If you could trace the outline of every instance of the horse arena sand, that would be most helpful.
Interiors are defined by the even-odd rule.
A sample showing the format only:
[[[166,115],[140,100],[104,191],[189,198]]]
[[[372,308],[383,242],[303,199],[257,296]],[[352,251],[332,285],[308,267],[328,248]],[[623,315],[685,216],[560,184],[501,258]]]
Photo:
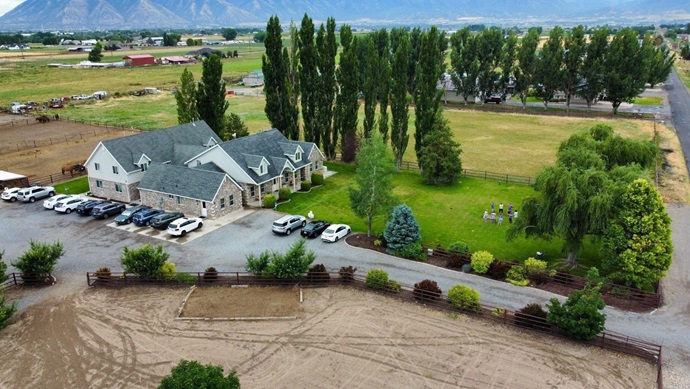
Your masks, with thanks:
[[[90,155],[101,140],[110,139],[133,134],[130,130],[117,129],[71,122],[64,120],[52,120],[47,123],[38,123],[32,116],[0,115],[0,170],[4,170],[33,177],[42,177],[52,174],[60,174],[61,167],[69,162],[84,162]],[[33,145],[34,140],[39,146],[26,148],[25,145]],[[7,152],[9,148],[16,150],[19,145],[20,150]],[[50,113],[59,111],[49,111]]]
[[[421,306],[362,291],[336,287],[304,290],[304,303],[293,311],[297,319],[285,321],[175,321],[181,302],[189,293],[189,288],[134,287],[120,289],[90,288],[70,293],[63,298],[53,297],[23,310],[0,335],[1,357],[0,388],[153,388],[182,358],[224,366],[225,370],[237,369],[243,388],[339,388],[344,387],[383,388],[650,388],[655,386],[655,367],[644,360],[461,315],[451,315]],[[202,288],[203,296],[209,302],[196,308],[210,308],[242,298],[249,307],[271,297],[264,295],[255,299],[247,290],[226,288]]]

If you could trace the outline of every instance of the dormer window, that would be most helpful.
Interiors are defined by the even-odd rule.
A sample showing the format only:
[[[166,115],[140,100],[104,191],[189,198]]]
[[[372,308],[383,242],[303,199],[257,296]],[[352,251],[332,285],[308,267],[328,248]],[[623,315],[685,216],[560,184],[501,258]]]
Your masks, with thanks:
[[[298,150],[295,155],[295,160],[297,161],[301,161],[302,157],[302,155],[301,151]]]
[[[261,175],[266,174],[266,165],[262,163],[259,167],[259,174]]]
[[[139,167],[141,167],[141,171],[144,172],[148,170],[149,164],[150,163],[144,163]]]

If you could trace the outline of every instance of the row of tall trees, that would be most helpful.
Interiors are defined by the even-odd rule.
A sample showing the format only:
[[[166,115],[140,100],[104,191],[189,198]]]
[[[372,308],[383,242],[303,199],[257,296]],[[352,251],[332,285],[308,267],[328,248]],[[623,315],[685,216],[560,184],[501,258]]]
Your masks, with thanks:
[[[561,27],[555,26],[543,46],[539,48],[540,37],[537,28],[530,29],[520,42],[512,32],[505,34],[496,26],[473,35],[467,27],[451,35],[451,55],[452,79],[458,94],[464,97],[466,103],[471,96],[485,97],[495,92],[504,93],[512,75],[515,93],[519,95],[525,109],[528,95],[532,90],[543,99],[545,110],[557,91],[563,91],[566,96],[566,105],[568,110],[573,96],[578,95],[585,99],[589,107],[601,96],[612,102],[614,115],[622,102],[630,102],[642,92],[647,84],[653,86],[665,80],[671,71],[674,56],[665,45],[656,45],[652,34],[639,35],[637,31],[627,28],[619,29],[609,41],[611,31],[605,27],[594,29],[588,37],[583,26],[578,26],[566,33]]]
[[[437,184],[453,182],[460,170],[459,144],[444,140],[452,140],[452,135],[441,113],[441,92],[436,88],[445,70],[445,60],[448,41],[444,33],[432,26],[427,32],[417,28],[410,31],[404,29],[380,30],[355,38],[349,25],[340,26],[341,54],[336,67],[338,47],[335,34],[335,20],[331,18],[317,30],[306,13],[298,31],[293,24],[290,29],[291,48],[283,47],[282,30],[278,17],[270,17],[267,27],[266,53],[262,61],[265,83],[266,102],[265,111],[273,127],[277,128],[290,139],[299,139],[301,133],[305,141],[316,142],[329,158],[334,158],[339,143],[343,161],[353,162],[361,138],[368,139],[378,130],[385,145],[390,142],[398,168],[409,143],[408,125],[410,100],[415,103],[415,150],[426,181]],[[422,157],[427,135],[436,135],[433,143],[444,147],[429,148],[426,156]],[[364,120],[360,129],[358,116],[361,97],[364,101]]]

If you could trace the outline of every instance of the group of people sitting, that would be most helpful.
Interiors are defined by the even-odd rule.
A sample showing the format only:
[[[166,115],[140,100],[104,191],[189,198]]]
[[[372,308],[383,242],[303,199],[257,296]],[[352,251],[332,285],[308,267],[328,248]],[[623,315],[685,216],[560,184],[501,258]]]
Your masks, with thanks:
[[[483,216],[484,221],[492,221],[498,224],[502,224],[503,220],[504,208],[503,203],[499,203],[498,216],[495,210],[495,203],[491,202],[491,213],[488,212],[488,210],[485,210]],[[507,210],[509,223],[512,223],[513,219],[518,217],[518,213],[517,209],[513,209],[512,204],[509,204]]]

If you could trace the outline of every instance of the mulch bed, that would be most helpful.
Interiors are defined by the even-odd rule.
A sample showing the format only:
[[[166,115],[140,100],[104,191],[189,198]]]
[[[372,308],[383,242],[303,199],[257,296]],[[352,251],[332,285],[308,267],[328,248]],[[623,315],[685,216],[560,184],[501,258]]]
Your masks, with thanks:
[[[375,245],[374,242],[377,238],[374,236],[369,237],[365,234],[351,234],[346,238],[346,242],[352,246],[371,250],[386,254],[388,254],[385,247]],[[616,297],[612,295],[602,293],[605,301],[608,305],[614,306],[628,311],[637,312],[649,312],[652,308],[641,305],[634,301]],[[542,284],[532,284],[531,287],[564,296],[567,296],[576,289],[554,282],[549,282]],[[448,267],[448,261],[437,257],[432,256],[427,259],[427,263],[438,267],[445,268],[456,271],[462,270]],[[498,282],[506,282],[503,280],[494,280]]]

